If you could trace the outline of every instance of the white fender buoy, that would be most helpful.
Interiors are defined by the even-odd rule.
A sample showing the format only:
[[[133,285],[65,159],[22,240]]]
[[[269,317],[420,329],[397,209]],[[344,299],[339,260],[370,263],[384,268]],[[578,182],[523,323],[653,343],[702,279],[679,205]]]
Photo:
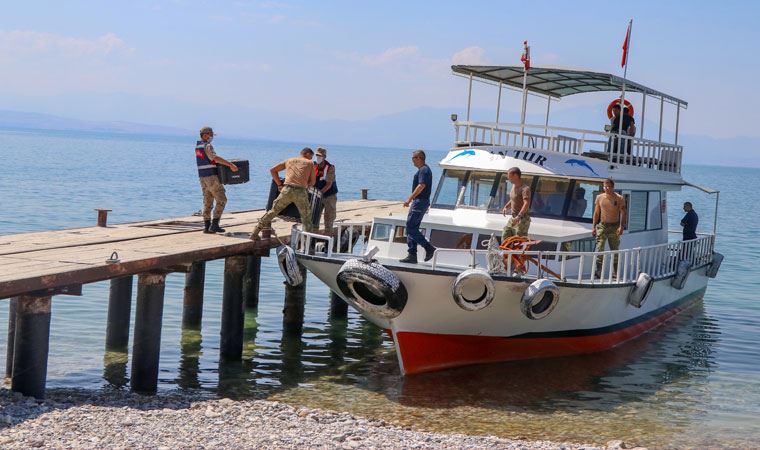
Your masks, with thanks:
[[[493,279],[488,272],[482,269],[471,268],[466,270],[459,274],[452,285],[452,296],[456,304],[461,308],[467,311],[478,311],[488,306],[493,301],[495,290]],[[464,289],[473,286],[478,290],[482,289],[482,293],[477,297],[473,299],[467,298],[463,293]]]
[[[686,282],[691,271],[691,267],[692,265],[690,261],[683,260],[678,263],[676,273],[671,281],[671,286],[679,290],[683,288]]]
[[[649,274],[643,272],[640,273],[634,286],[628,296],[628,303],[634,307],[639,308],[644,304],[653,285],[653,280]]]
[[[559,300],[559,289],[553,282],[547,279],[538,279],[529,285],[525,290],[521,299],[521,310],[526,317],[532,320],[539,320],[548,316],[556,306]]]

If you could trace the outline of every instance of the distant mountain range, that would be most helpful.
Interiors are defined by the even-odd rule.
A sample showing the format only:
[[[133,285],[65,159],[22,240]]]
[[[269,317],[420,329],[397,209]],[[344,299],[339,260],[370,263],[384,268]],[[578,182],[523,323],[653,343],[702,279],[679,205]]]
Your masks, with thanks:
[[[233,114],[224,114],[221,109],[208,112],[209,117],[218,117],[211,124],[225,136],[293,142],[310,142],[316,145],[356,145],[376,147],[442,149],[449,148],[454,139],[454,131],[450,121],[450,113],[456,113],[464,119],[464,112],[454,108],[420,108],[363,120],[322,120],[282,113],[268,113],[253,109]],[[113,133],[165,135],[172,136],[195,136],[197,129],[146,124],[137,122],[83,120],[42,113],[0,110],[0,128],[13,128],[51,130],[74,130]],[[679,139],[685,148],[684,163],[692,164],[760,167],[760,138],[750,137],[740,137],[723,139],[694,135],[684,135]],[[568,109],[552,113],[552,122],[585,129],[601,129],[605,122],[602,110],[597,113],[603,120],[594,120],[595,116],[586,110]],[[492,120],[493,112],[486,109],[473,109],[472,120]],[[528,115],[527,123],[543,123],[544,117]],[[657,125],[646,122],[647,130],[654,130]],[[504,121],[518,121],[506,113]],[[666,133],[665,140],[669,142],[673,138]]]

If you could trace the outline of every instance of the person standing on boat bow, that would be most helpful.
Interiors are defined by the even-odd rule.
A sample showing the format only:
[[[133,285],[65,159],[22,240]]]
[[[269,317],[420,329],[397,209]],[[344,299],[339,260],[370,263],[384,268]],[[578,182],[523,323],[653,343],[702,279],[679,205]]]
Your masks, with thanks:
[[[425,162],[426,156],[423,150],[415,150],[412,154],[412,161],[414,165],[418,170],[413,179],[412,192],[403,205],[410,208],[406,223],[406,228],[408,251],[408,256],[398,262],[416,264],[417,262],[417,245],[422,246],[425,250],[425,261],[429,261],[433,256],[436,248],[429,243],[420,231],[419,227],[425,213],[428,209],[430,205],[430,197],[432,189],[432,171]]]
[[[227,201],[224,187],[218,177],[218,163],[228,167],[234,172],[239,171],[236,165],[217,155],[212,144],[214,133],[212,127],[204,126],[199,131],[201,140],[197,141],[195,149],[196,160],[203,197],[203,208],[202,213],[204,220],[204,233],[218,233],[226,231],[218,225]],[[213,220],[212,217],[212,207],[213,209]]]
[[[605,242],[608,242],[611,251],[619,250],[620,242],[620,237],[623,233],[623,227],[626,222],[626,206],[624,197],[614,191],[614,181],[608,177],[603,183],[603,193],[596,197],[592,222],[592,235],[596,237],[596,252],[603,252],[605,248]],[[601,278],[602,274],[604,258],[603,255],[597,255],[595,273],[596,277]],[[618,265],[618,257],[616,254],[613,259],[613,278],[616,277]]]
[[[507,175],[508,181],[512,184],[512,188],[509,193],[509,200],[504,206],[501,212],[505,217],[511,209],[511,216],[504,228],[502,232],[502,241],[513,236],[523,236],[527,237],[530,224],[529,208],[531,203],[531,193],[530,186],[524,184],[521,178],[521,170],[517,167],[513,167],[508,170]]]
[[[335,178],[335,166],[330,163],[326,158],[327,150],[319,146],[316,151],[316,162],[314,163],[316,174],[316,181],[315,188],[321,192],[322,196],[322,202],[324,209],[324,227],[327,234],[332,236],[333,232],[333,226],[336,215],[338,187]]]

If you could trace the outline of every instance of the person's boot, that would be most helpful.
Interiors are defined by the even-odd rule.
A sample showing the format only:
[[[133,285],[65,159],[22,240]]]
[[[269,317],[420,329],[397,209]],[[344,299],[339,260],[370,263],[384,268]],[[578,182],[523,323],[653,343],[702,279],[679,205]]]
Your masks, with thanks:
[[[424,260],[426,262],[433,258],[436,248],[431,245],[428,249],[426,249]]]
[[[404,263],[415,264],[418,262],[417,259],[417,255],[415,254],[410,253],[404,258],[399,260],[400,263]]]
[[[216,219],[212,219],[210,229],[209,227],[209,232],[214,233],[221,233],[225,232],[225,229],[221,228],[219,225],[220,218],[214,218]]]
[[[209,234],[213,232],[209,231],[211,224],[211,220],[204,220],[204,233]]]
[[[255,241],[260,239],[259,234],[261,230],[259,226],[257,225],[256,225],[251,234],[250,239]]]

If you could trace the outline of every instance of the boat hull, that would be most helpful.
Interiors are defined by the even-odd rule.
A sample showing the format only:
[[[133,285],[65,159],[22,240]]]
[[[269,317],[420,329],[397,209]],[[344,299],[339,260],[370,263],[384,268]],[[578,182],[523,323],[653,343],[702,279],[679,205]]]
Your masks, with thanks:
[[[405,285],[409,295],[406,306],[398,317],[390,319],[372,314],[347,299],[349,303],[370,321],[392,332],[402,374],[413,374],[466,365],[524,359],[554,357],[596,352],[617,346],[657,326],[701,300],[707,285],[704,266],[692,270],[683,289],[671,288],[671,278],[656,280],[645,303],[639,309],[629,305],[627,299],[633,284],[605,285],[580,285],[569,283],[557,283],[560,293],[557,305],[550,315],[540,320],[529,319],[520,311],[520,298],[531,280],[494,276],[495,294],[493,302],[480,311],[466,311],[457,306],[450,295],[455,273],[429,270],[425,268],[393,267],[389,267]],[[343,260],[333,258],[299,257],[305,266],[332,289],[340,294],[335,278]]]

